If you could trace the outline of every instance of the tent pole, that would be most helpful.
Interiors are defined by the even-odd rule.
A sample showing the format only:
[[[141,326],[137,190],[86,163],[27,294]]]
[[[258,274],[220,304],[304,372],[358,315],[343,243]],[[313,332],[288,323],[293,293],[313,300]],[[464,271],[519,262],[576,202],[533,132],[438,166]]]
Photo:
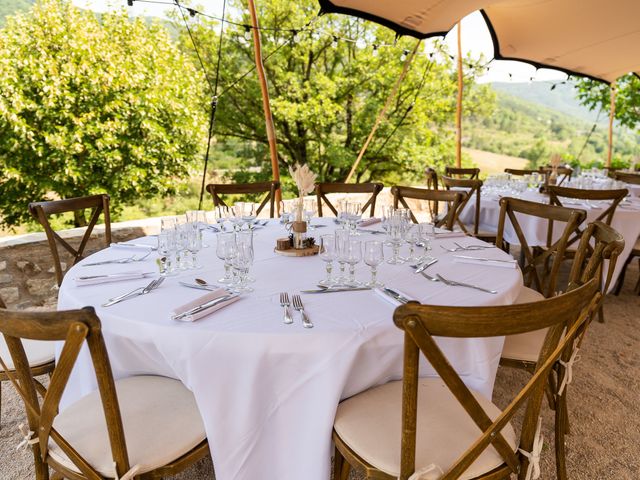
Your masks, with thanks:
[[[388,109],[408,71],[410,65],[421,43],[419,39],[412,51],[405,61],[401,74],[397,80],[383,107],[378,114],[371,131],[359,153],[357,158],[344,182],[344,183],[348,183],[354,174],[380,124],[384,119]]]
[[[265,117],[266,130],[270,153],[273,181],[279,181],[280,177],[277,150],[277,145],[274,125],[270,105],[269,95],[265,71],[262,58],[261,41],[259,26],[254,0],[248,0],[248,6],[251,18],[253,28],[252,29],[256,69],[259,78],[262,96],[264,113]],[[276,190],[276,203],[279,214],[279,203],[281,199],[281,189]]]
[[[461,33],[461,22],[458,22],[457,27],[457,39],[458,43],[457,62],[458,86],[456,112],[456,167],[461,168],[461,154],[462,131],[462,104],[464,84],[463,83],[463,67],[462,56]]]
[[[609,135],[609,139],[607,160],[606,167],[611,167],[613,147],[613,126],[615,115],[615,108],[616,90],[617,90],[615,81],[610,86],[610,102]]]

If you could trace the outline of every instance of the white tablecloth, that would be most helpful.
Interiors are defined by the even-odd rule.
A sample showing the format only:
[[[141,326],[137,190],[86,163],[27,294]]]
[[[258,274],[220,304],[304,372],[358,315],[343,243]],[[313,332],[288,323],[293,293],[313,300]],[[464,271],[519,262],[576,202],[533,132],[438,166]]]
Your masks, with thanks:
[[[213,282],[223,274],[222,262],[215,257],[215,235],[207,233],[205,239],[212,247],[201,251],[204,269],[169,278],[155,292],[106,308],[99,307],[107,298],[148,283],[148,279],[78,287],[72,279],[81,274],[116,272],[132,265],[109,265],[101,267],[83,267],[81,263],[68,272],[59,292],[59,309],[67,309],[93,305],[101,319],[115,378],[138,374],[158,374],[180,379],[195,395],[206,429],[218,480],[301,480],[328,480],[331,451],[331,433],[336,408],[340,400],[387,381],[401,378],[403,345],[402,332],[391,323],[394,306],[371,291],[310,295],[303,295],[303,301],[316,328],[304,329],[296,313],[294,325],[283,324],[278,292],[312,288],[324,274],[324,263],[317,257],[289,258],[274,254],[275,239],[287,235],[275,219],[270,226],[255,232],[256,259],[251,274],[256,277],[255,290],[234,304],[194,323],[180,323],[170,320],[168,311],[207,292],[178,286],[178,281],[199,277]],[[499,290],[497,295],[430,282],[406,266],[381,265],[379,279],[424,303],[460,305],[493,305],[513,303],[522,284],[520,270],[452,263],[451,255],[437,245],[478,242],[471,238],[435,241],[433,253],[441,259],[428,271]],[[467,384],[490,397],[502,347],[503,338],[480,339],[439,339],[439,343]],[[84,351],[71,379],[65,397],[66,404],[95,389],[94,371]],[[127,256],[127,251],[110,249],[95,254],[90,260]],[[504,259],[507,255],[495,248],[471,254]],[[315,236],[331,232],[334,227],[331,219],[317,221],[328,226],[311,232]],[[368,279],[368,267],[359,264],[357,278]],[[154,268],[156,253],[143,263],[145,268]],[[367,234],[361,239],[384,238]],[[432,369],[423,364],[423,376]],[[153,237],[139,240],[154,243]]]
[[[636,240],[640,234],[640,199],[630,198],[618,206],[612,220],[611,227],[617,230],[625,239],[625,247],[617,262],[610,288],[613,288],[624,264],[634,246]],[[540,218],[518,214],[517,217],[526,239],[530,246],[546,246],[547,237],[548,221]],[[483,193],[481,195],[481,205],[479,230],[497,232],[500,210],[499,201],[501,197],[494,193]],[[606,207],[605,202],[601,208],[597,206],[598,202],[581,203],[568,205],[565,206],[587,211],[586,224],[596,219]],[[503,194],[503,195],[546,204],[549,204],[549,197],[531,190],[518,194]],[[475,197],[465,208],[460,217],[465,224],[473,224]],[[509,243],[519,246],[519,241],[508,218],[504,236]],[[554,222],[554,231],[555,241],[561,234],[565,224],[559,222]],[[579,202],[577,199],[571,202]]]

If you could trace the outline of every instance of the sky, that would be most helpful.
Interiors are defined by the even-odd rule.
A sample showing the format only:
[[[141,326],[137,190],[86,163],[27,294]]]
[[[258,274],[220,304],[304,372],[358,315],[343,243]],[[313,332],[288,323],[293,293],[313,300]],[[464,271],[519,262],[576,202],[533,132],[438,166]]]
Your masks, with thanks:
[[[537,70],[532,66],[523,62],[507,61],[493,61],[489,66],[489,71],[477,80],[481,83],[494,82],[520,82],[537,81],[564,81],[568,76],[561,72],[549,69],[541,69]],[[482,54],[487,61],[493,58],[493,46],[487,26],[479,12],[474,12],[462,20],[462,49],[465,56],[470,53],[473,58],[479,58]],[[166,10],[176,8],[169,5],[146,3],[135,1],[133,7],[127,7],[127,0],[73,0],[73,3],[80,7],[102,12],[123,7],[128,8],[132,15],[163,16]],[[220,17],[222,12],[222,0],[201,0],[197,2],[199,10],[211,15]],[[444,38],[449,50],[454,55],[457,51],[457,26]],[[171,4],[173,0],[160,0]]]

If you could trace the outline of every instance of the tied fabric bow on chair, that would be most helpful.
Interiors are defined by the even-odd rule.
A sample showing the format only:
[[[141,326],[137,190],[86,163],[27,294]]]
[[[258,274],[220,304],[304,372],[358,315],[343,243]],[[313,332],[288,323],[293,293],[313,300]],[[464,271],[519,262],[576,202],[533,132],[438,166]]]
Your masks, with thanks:
[[[572,383],[573,375],[573,368],[574,364],[580,360],[579,352],[579,348],[575,344],[570,358],[566,363],[562,359],[557,362],[565,368],[565,373],[562,381],[560,386],[558,390],[558,395],[561,396],[566,386]]]
[[[439,480],[444,473],[442,469],[437,465],[431,464],[414,472],[414,474],[409,477],[409,480]]]
[[[534,441],[531,452],[527,452],[521,448],[517,450],[526,457],[528,458],[529,462],[526,475],[524,480],[537,480],[540,476],[541,472],[540,467],[540,457],[544,442],[544,438],[541,433],[541,429],[542,419],[539,417],[534,439]]]
[[[25,449],[30,445],[38,443],[38,438],[32,438],[35,433],[27,428],[24,424],[19,424],[18,429],[22,436],[21,442],[17,445],[16,450]]]

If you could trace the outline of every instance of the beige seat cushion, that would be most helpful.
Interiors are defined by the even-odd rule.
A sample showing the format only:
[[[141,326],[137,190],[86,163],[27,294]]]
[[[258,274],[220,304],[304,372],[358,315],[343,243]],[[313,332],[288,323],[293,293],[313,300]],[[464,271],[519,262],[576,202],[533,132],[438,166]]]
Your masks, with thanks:
[[[147,472],[166,464],[188,452],[203,441],[206,437],[203,423],[193,395],[180,381],[160,376],[136,376],[116,381],[116,387],[131,468],[139,464],[139,473]],[[110,478],[115,477],[115,473],[102,405],[98,392],[93,392],[74,403],[55,417],[54,428],[101,474]],[[54,460],[73,471],[80,472],[55,442],[50,441],[49,454]]]
[[[41,366],[54,360],[54,342],[47,341],[21,340],[31,367]],[[3,336],[0,335],[0,356],[9,369],[14,370],[14,364]],[[0,372],[4,371],[0,365]]]
[[[539,355],[541,349],[548,329],[543,329],[516,335],[506,336],[502,354],[502,358],[507,359],[537,362]],[[544,296],[540,293],[528,287],[522,287],[520,293],[514,303],[519,304],[540,301],[544,300]]]
[[[334,425],[334,429],[343,441],[364,460],[385,473],[397,477],[400,469],[401,409],[402,382],[396,381],[368,390],[341,403],[338,408]],[[462,453],[477,440],[482,433],[439,377],[419,379],[417,427],[416,470],[435,464],[445,472],[452,466]],[[503,459],[493,447],[488,447],[460,478],[465,479],[473,478],[503,464]],[[498,408],[478,393],[473,394],[490,418],[494,419],[501,413]],[[516,435],[509,423],[502,431],[504,437],[514,451],[516,450]]]

